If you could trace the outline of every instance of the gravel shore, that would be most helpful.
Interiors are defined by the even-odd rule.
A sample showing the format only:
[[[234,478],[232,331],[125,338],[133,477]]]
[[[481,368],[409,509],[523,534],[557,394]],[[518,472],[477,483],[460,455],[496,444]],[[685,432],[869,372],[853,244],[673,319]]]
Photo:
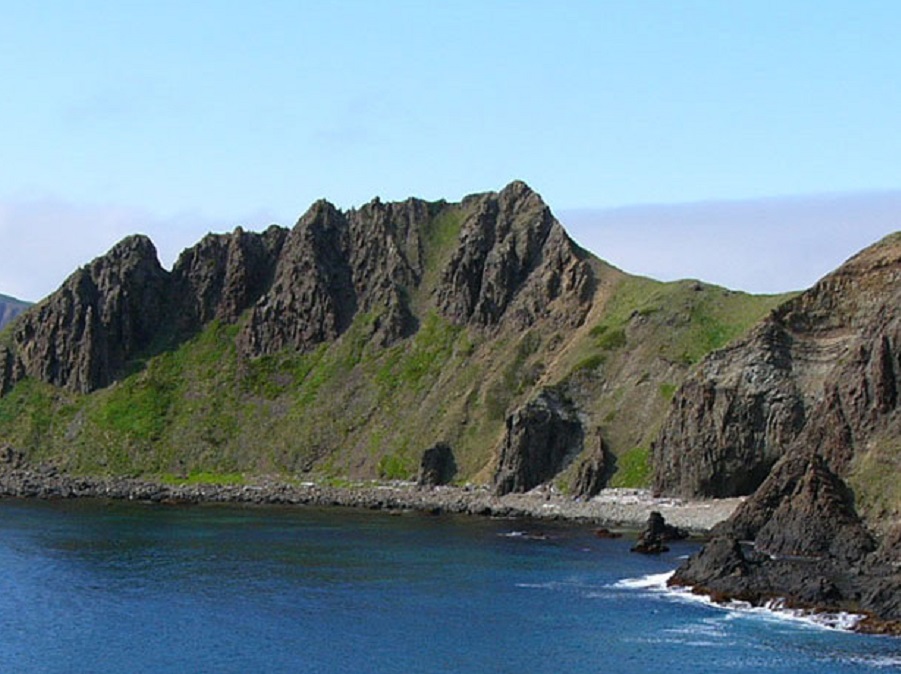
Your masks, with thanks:
[[[742,499],[691,501],[672,498],[654,498],[648,491],[629,489],[608,489],[592,499],[574,499],[541,487],[528,493],[496,497],[487,488],[478,486],[421,488],[412,483],[358,483],[345,486],[333,486],[309,482],[288,483],[275,478],[263,478],[242,485],[172,485],[125,478],[72,477],[46,468],[36,469],[8,469],[0,472],[0,496],[53,499],[78,498],[103,498],[173,504],[186,503],[230,503],[341,506],[393,511],[413,510],[434,513],[455,513],[485,516],[580,521],[612,529],[636,530],[643,527],[651,511],[659,511],[667,522],[696,534],[703,534],[732,513]]]

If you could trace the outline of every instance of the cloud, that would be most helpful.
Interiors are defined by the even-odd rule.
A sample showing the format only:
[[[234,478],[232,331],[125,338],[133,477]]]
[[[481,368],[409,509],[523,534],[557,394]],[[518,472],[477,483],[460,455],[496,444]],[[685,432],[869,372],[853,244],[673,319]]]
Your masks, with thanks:
[[[807,288],[858,251],[894,231],[901,230],[901,191],[880,192],[679,204],[638,206],[612,209],[560,211],[558,217],[576,241],[602,258],[627,271],[664,280],[695,278],[745,291],[768,293]]]

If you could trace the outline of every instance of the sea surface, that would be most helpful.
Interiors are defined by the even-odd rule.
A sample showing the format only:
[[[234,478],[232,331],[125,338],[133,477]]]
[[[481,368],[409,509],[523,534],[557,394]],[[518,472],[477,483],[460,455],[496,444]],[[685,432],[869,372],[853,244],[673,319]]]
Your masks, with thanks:
[[[153,672],[354,672],[369,673],[488,672],[532,673],[725,672],[868,672],[901,670],[901,639],[861,636],[772,612],[720,608],[664,589],[661,581],[697,544],[677,544],[671,553],[655,559],[629,553],[628,539],[601,540],[587,527],[417,514],[396,515],[338,509],[145,506],[125,503],[0,501],[0,672]]]

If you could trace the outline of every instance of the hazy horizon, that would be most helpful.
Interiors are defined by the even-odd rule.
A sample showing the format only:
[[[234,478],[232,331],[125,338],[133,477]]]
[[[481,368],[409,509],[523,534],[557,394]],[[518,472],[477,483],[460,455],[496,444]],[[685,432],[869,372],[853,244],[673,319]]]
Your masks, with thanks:
[[[690,278],[751,293],[778,293],[807,288],[856,253],[890,233],[901,230],[901,190],[668,204],[640,204],[615,208],[558,209],[548,204],[568,233],[582,247],[624,271],[665,281]],[[0,264],[0,294],[35,302],[54,291],[77,268],[106,253],[116,242],[131,234],[144,233],[155,243],[162,265],[169,269],[182,251],[198,242],[207,232],[226,233],[238,226],[260,232],[272,223],[291,228],[296,220],[281,223],[263,213],[230,223],[218,223],[186,215],[166,219],[125,209],[79,208],[60,202],[25,202],[12,206],[0,204],[0,232],[5,223],[17,224],[8,231],[22,233],[14,243],[20,254]],[[45,244],[48,238],[57,241],[50,251]],[[78,223],[73,227],[59,227],[59,222]]]

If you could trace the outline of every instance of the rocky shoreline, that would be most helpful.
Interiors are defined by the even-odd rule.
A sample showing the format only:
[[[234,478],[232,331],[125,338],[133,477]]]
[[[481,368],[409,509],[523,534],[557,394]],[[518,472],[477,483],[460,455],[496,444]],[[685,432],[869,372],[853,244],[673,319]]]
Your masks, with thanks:
[[[51,499],[98,498],[168,504],[231,503],[237,504],[335,506],[391,511],[408,511],[582,522],[613,529],[638,530],[645,526],[651,512],[661,512],[667,521],[696,535],[704,535],[734,511],[742,499],[697,501],[669,498],[655,498],[646,490],[608,489],[592,499],[572,498],[541,487],[530,492],[496,496],[487,487],[422,487],[406,482],[378,483],[368,482],[337,486],[309,482],[291,483],[275,478],[261,478],[238,485],[198,484],[167,484],[139,479],[119,477],[71,476],[47,467],[7,469],[0,472],[0,497]]]

